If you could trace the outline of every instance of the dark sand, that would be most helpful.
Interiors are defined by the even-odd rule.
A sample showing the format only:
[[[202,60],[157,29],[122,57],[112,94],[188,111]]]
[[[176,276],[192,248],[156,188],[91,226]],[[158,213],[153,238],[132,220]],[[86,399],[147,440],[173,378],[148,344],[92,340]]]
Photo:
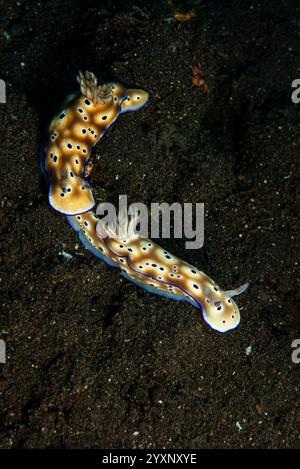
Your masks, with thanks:
[[[1,192],[2,290],[1,337],[7,344],[7,363],[1,366],[0,446],[4,448],[113,448],[192,448],[299,447],[300,365],[291,363],[292,341],[300,337],[297,233],[300,227],[295,203],[299,186],[296,176],[300,147],[299,107],[291,102],[291,82],[300,76],[300,8],[295,1],[199,1],[115,2],[49,0],[38,2],[16,1],[0,2],[0,75],[7,83],[8,103],[0,104],[1,146]],[[250,280],[252,287],[237,300],[243,319],[238,329],[223,335],[211,330],[192,306],[153,296],[124,280],[118,272],[98,260],[85,250],[64,218],[50,208],[38,164],[38,152],[45,128],[66,95],[75,89],[77,69],[91,69],[103,79],[121,80],[129,85],[143,87],[151,93],[152,101],[144,110],[122,116],[94,150],[96,161],[91,179],[96,200],[116,201],[118,194],[128,194],[129,202],[205,202],[206,214],[205,247],[197,251],[185,250],[184,240],[163,240],[159,243],[207,273],[227,290]],[[194,54],[200,54],[209,94],[191,86],[191,68]],[[173,10],[194,7],[198,16],[184,23],[167,20]],[[74,257],[67,263],[58,254],[63,250]]]

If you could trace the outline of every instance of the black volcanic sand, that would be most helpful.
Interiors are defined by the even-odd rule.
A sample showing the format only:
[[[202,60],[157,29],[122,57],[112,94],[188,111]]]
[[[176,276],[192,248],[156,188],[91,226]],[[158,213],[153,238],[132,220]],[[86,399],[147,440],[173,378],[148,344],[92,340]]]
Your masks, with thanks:
[[[7,83],[7,104],[0,104],[1,134],[1,169],[2,292],[1,337],[7,344],[7,364],[0,364],[1,380],[0,439],[2,448],[117,448],[192,448],[299,447],[299,379],[300,365],[291,363],[292,340],[300,338],[297,234],[297,160],[300,150],[300,107],[291,102],[291,82],[300,76],[300,8],[295,1],[204,1],[114,2],[49,0],[41,2],[1,2],[0,75]],[[91,181],[97,201],[118,201],[118,194],[127,194],[129,202],[205,202],[205,246],[199,250],[186,250],[184,240],[175,239],[159,241],[166,248],[205,271],[226,290],[250,281],[252,287],[237,300],[243,318],[238,328],[224,335],[213,331],[191,305],[157,297],[124,280],[119,273],[87,252],[63,217],[50,208],[38,164],[39,148],[46,126],[66,95],[77,88],[75,77],[79,68],[92,70],[104,80],[113,79],[149,90],[152,99],[146,109],[120,117],[94,151],[94,167]],[[200,58],[209,92],[191,86],[191,67],[196,53]],[[183,23],[169,20],[175,10],[186,12],[193,7],[197,16]],[[63,251],[74,256],[68,262],[59,253]]]

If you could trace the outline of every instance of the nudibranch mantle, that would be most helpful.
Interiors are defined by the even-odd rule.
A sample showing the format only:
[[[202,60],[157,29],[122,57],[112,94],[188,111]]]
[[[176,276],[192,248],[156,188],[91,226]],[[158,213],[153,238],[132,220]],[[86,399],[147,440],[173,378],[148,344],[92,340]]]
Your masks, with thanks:
[[[118,237],[118,230],[114,233],[107,231],[104,237],[98,218],[92,210],[95,204],[91,187],[86,179],[86,168],[92,148],[96,144],[119,115],[129,111],[138,110],[147,103],[149,96],[146,91],[138,89],[127,89],[119,83],[108,83],[100,86],[94,74],[88,71],[84,73],[80,72],[77,79],[81,91],[69,96],[63,104],[62,109],[52,121],[48,130],[48,136],[44,150],[44,168],[49,178],[49,202],[54,209],[66,216],[69,223],[78,234],[80,240],[89,251],[112,266],[119,268],[124,277],[150,292],[179,301],[188,301],[195,307],[202,310],[204,320],[214,329],[220,332],[225,332],[236,327],[240,321],[239,309],[231,297],[241,294],[247,288],[248,283],[234,290],[224,291],[211,279],[207,275],[191,265],[171,254],[150,240],[128,231],[126,236]]]
[[[49,202],[54,209],[67,215],[83,213],[93,208],[95,204],[91,188],[84,177],[84,168],[88,160],[92,148],[99,140],[112,123],[116,120],[120,113],[136,109],[144,105],[148,99],[148,93],[142,90],[127,90],[119,84],[114,83],[98,86],[95,77],[90,71],[83,75],[81,71],[78,78],[80,85],[80,92],[69,96],[64,103],[60,112],[52,121],[50,125],[48,139],[45,149],[45,169],[49,177]]]

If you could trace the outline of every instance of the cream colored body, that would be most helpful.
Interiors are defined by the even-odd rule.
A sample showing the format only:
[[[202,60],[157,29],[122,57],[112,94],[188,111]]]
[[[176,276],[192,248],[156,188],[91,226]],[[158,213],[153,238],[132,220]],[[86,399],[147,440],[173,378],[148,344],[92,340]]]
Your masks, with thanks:
[[[237,306],[231,298],[245,290],[247,285],[228,292],[222,290],[204,273],[169,253],[151,241],[133,233],[119,238],[107,231],[107,237],[99,234],[99,220],[91,210],[95,203],[91,189],[85,178],[85,169],[92,148],[121,113],[135,110],[143,106],[148,100],[148,93],[142,90],[127,90],[119,84],[112,83],[99,88],[93,74],[87,72],[79,76],[81,92],[68,98],[64,108],[52,122],[49,128],[49,137],[45,147],[45,168],[49,176],[50,183],[49,192],[49,201],[53,208],[66,215],[71,225],[79,234],[80,239],[91,252],[115,267],[119,267],[125,277],[151,292],[177,300],[185,300],[202,310],[204,319],[212,328],[221,332],[225,332],[236,327],[240,321],[240,314]]]

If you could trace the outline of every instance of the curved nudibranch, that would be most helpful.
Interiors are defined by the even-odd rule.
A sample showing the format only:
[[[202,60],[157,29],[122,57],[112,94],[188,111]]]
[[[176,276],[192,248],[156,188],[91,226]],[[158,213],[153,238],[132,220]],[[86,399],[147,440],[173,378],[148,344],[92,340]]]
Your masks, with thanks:
[[[231,297],[241,294],[247,288],[248,283],[235,290],[224,291],[204,273],[191,265],[179,259],[151,241],[133,232],[118,236],[116,231],[114,235],[108,230],[105,237],[99,227],[99,220],[92,210],[95,203],[91,187],[85,178],[86,168],[91,150],[118,116],[123,113],[140,109],[149,99],[148,93],[139,89],[128,89],[117,83],[98,84],[96,77],[90,72],[80,73],[77,79],[81,91],[68,97],[56,117],[51,122],[44,150],[43,170],[47,173],[49,181],[49,201],[52,207],[66,216],[72,227],[78,232],[80,241],[95,255],[114,267],[120,268],[123,276],[150,292],[180,301],[186,300],[202,311],[205,321],[215,330],[225,332],[236,327],[240,321],[239,309]]]

